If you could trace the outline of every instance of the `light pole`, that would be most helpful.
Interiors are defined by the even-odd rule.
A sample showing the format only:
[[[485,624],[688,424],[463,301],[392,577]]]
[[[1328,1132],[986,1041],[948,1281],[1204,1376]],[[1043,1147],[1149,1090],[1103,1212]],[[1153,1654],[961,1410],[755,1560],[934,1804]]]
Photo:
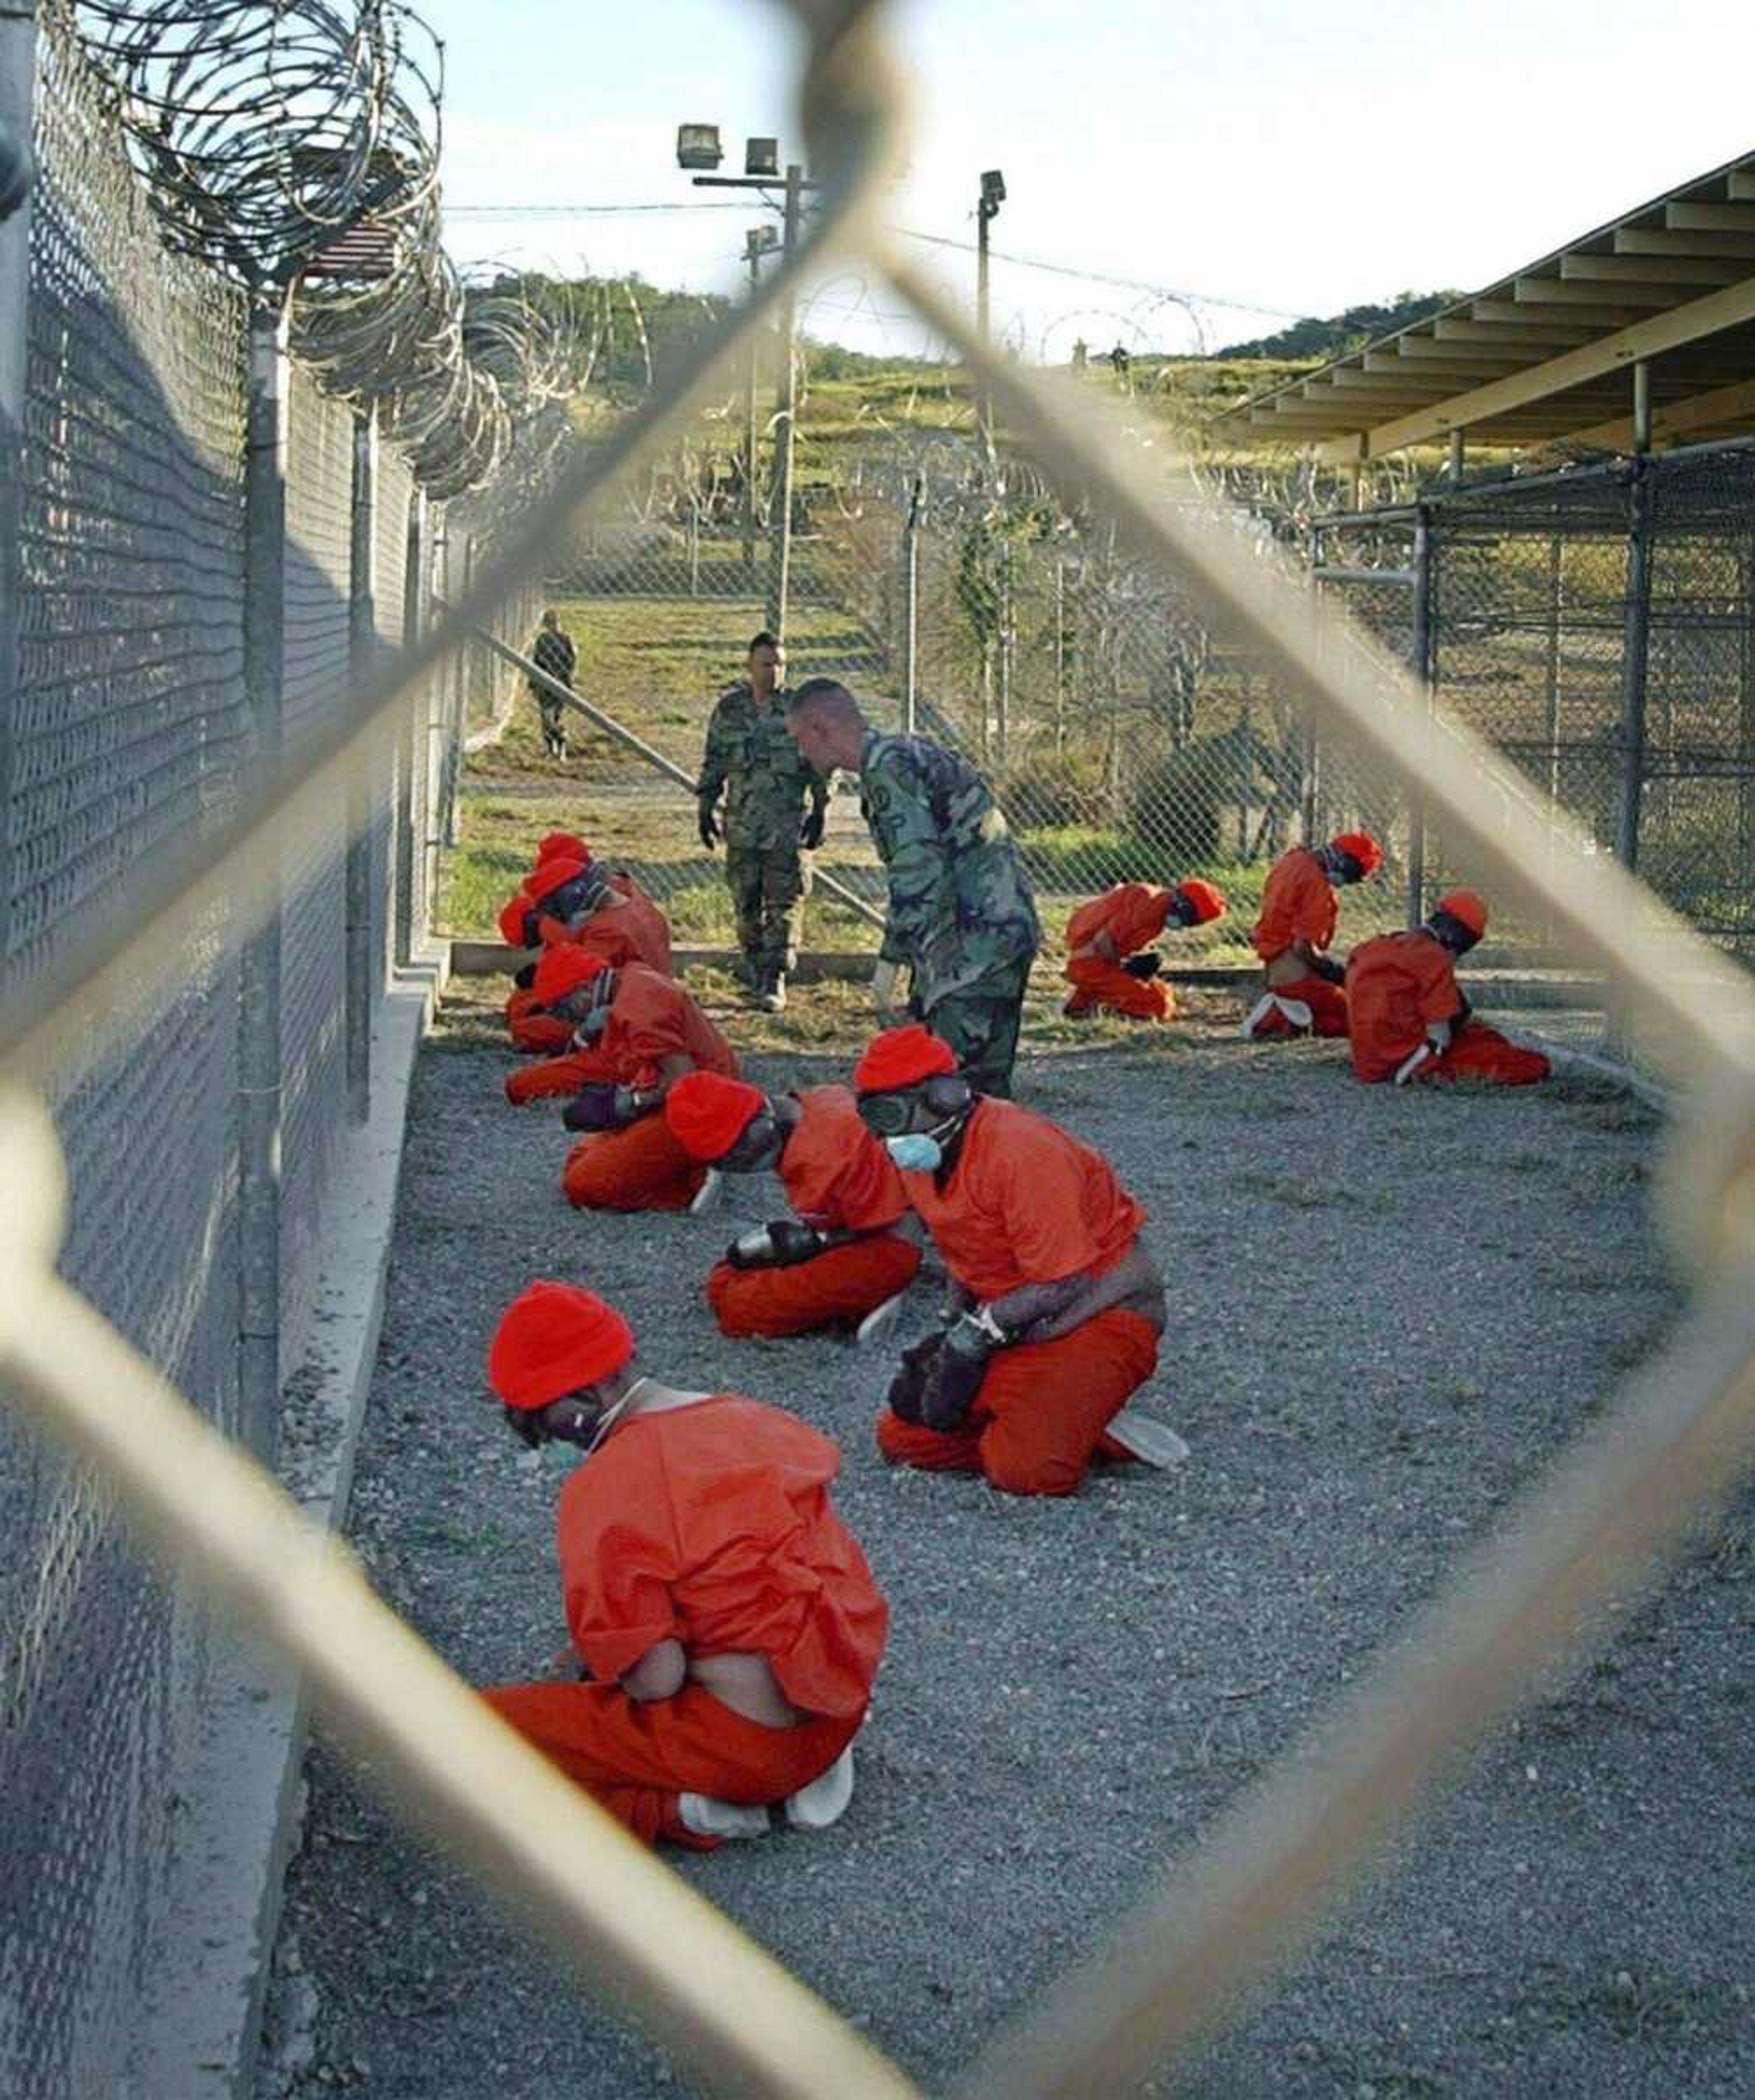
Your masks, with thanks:
[[[757,509],[756,485],[758,459],[757,394],[760,358],[759,342],[752,342],[746,377],[744,479],[743,518],[743,558],[745,574],[753,588]],[[752,298],[758,287],[761,258],[776,250],[779,240],[773,227],[766,225],[747,230],[745,251]]]
[[[769,571],[765,594],[765,625],[783,639],[789,591],[796,401],[796,300],[788,290],[780,316],[776,419],[777,442],[770,510]],[[771,191],[780,179],[777,139],[752,137],[746,141],[746,173],[741,177],[695,171],[694,186]],[[678,127],[677,165],[689,170],[714,170],[723,157],[717,126],[686,125]],[[785,170],[782,250],[789,263],[798,244],[805,192],[820,187],[807,179],[801,164],[788,164]]]
[[[990,331],[989,228],[1008,196],[1002,171],[993,170],[982,173],[977,207],[977,327],[983,349],[991,349]],[[986,375],[977,377],[977,399],[978,431],[984,457],[992,458],[992,404]]]

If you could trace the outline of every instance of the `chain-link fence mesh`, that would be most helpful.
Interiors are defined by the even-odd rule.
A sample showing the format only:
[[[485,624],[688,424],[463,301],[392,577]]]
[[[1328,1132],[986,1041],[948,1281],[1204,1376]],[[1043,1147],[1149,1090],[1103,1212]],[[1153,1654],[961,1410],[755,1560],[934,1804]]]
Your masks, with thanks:
[[[1209,631],[1196,607],[1234,577],[1122,500],[1138,491],[1092,431],[1068,440],[1044,395],[1013,404],[1050,455],[1084,464],[1131,532],[959,439],[924,457],[899,447],[799,486],[787,622],[792,677],[836,671],[889,721],[963,744],[994,775],[1050,911],[1122,875],[1211,872],[1232,895],[1230,942],[1254,915],[1253,874],[1285,844],[1358,819],[1388,836],[1407,885],[1470,871],[1373,762],[1308,731],[1252,651]],[[89,924],[157,880],[161,849],[224,822],[247,759],[243,305],[195,265],[169,262],[57,9],[42,37],[25,411],[24,672],[6,756],[6,989],[18,999]],[[1420,657],[1538,788],[1640,862],[1720,939],[1740,943],[1747,903],[1750,621],[1746,455],[1722,452],[1519,492],[1465,492],[1415,536],[1404,519],[1334,523],[1318,566],[1378,572],[1323,580],[1365,612],[1365,648]],[[7,1652],[0,1777],[10,1808],[0,1860],[0,2071],[24,2095],[115,2090],[175,1850],[192,1842],[174,1780],[200,1706],[201,1620],[141,1575],[100,1491],[8,1432],[0,1448]],[[221,1428],[237,1428],[238,925],[218,907],[112,1028],[104,1061],[55,1103],[76,1189],[60,1309],[82,1335],[87,1298]],[[581,641],[580,684],[690,771],[708,704],[768,614],[774,512],[743,529],[737,483],[677,462],[558,554],[550,589]],[[1631,1575],[1731,1467],[1741,1335],[1721,1302],[1667,1383],[1680,1414],[1622,1489],[1595,1459],[1580,1462],[1575,1505],[1523,1527],[1516,1590],[1459,1596],[1435,1655],[1416,1778],[1512,1695],[1542,1643],[1515,1614],[1573,1622],[1622,1547]],[[342,1030],[358,1021],[338,958],[347,936],[339,823],[285,855],[280,1073],[285,1108],[282,1299],[296,1326],[325,1171],[343,1123]],[[298,383],[293,401],[282,723],[293,756],[339,721],[362,567],[348,555],[354,423]],[[434,1672],[404,1706],[354,1656],[415,1665],[346,1573],[310,1556],[285,1571],[289,1590],[344,1600],[355,1643],[316,1640],[289,1615],[275,1626],[366,1735],[416,1767],[428,1797],[502,1847],[518,1835],[494,1789],[466,1798],[439,1745],[479,1718]],[[448,726],[492,718],[505,680],[461,650],[424,675],[400,752],[374,910],[412,939],[424,921],[430,848],[447,823]],[[675,908],[717,874],[664,827],[688,805],[612,745],[588,744],[576,774],[602,847],[637,863]],[[409,498],[408,476],[380,457],[373,616],[387,644],[413,515],[417,593],[444,546],[439,588],[452,603],[470,594],[471,535]],[[1552,903],[1599,958],[1612,948],[1608,908],[1634,893],[1556,862]],[[1266,1899],[1200,1921],[1243,1974],[1281,1929]],[[1747,1077],[1699,1003],[1631,967],[1648,1007],[1718,1050],[1721,1078]],[[70,1423],[51,1337],[7,1335],[21,1383]],[[1261,649],[1296,659],[1270,588],[1232,592]],[[979,359],[966,329],[893,253],[883,267],[928,320]],[[1312,694],[1381,752],[1409,750],[1332,680]],[[876,872],[847,810],[828,859],[873,896]],[[1378,1716],[1342,1770],[1395,1773],[1393,1732]],[[801,1992],[764,2038],[777,2058],[818,2034]],[[1490,840],[1487,792],[1445,780],[1431,791]],[[240,1547],[214,1512],[209,1564],[247,1595]],[[500,1749],[562,1836],[575,1838],[540,1767]],[[163,1397],[123,1355],[89,1355],[145,1410]],[[1079,1992],[1091,2018],[1140,2035],[1110,1982]],[[500,601],[501,636],[527,640],[539,602],[514,589]],[[1341,1869],[1372,1834],[1356,1817],[1305,1880]],[[122,1445],[79,1432],[152,1510]],[[544,1900],[576,1927],[589,1876]],[[597,823],[621,796],[631,853]],[[1245,1835],[1229,1855],[1239,1874],[1272,1848]],[[663,1984],[630,1953],[624,1968],[661,2005]],[[699,2036],[719,2015],[708,2006],[674,2015]],[[847,84],[817,66],[812,92],[833,99]],[[1171,548],[1213,588],[1186,587]],[[262,1484],[239,1469],[240,1507]]]
[[[39,29],[21,456],[20,677],[0,762],[0,954],[7,995],[21,1000],[68,943],[104,916],[128,915],[141,874],[231,818],[257,743],[246,677],[246,300],[201,262],[167,252],[98,81],[59,15]],[[142,1568],[102,1485],[4,1423],[0,1423],[0,2089],[24,2100],[118,2090],[153,1963],[163,1958],[175,1858],[200,1846],[202,1810],[186,1783],[206,1693],[201,1615]],[[74,1188],[63,1273],[222,1429],[271,1449],[273,1423],[243,1418],[239,1387],[239,924],[216,906],[170,969],[143,959],[102,1060],[53,1093]],[[295,1370],[308,1338],[323,1210],[346,1121],[346,812],[337,809],[287,849],[283,874],[280,1210],[283,1368]],[[295,367],[289,398],[280,730],[290,759],[336,722],[349,698],[355,417]],[[386,653],[401,648],[412,475],[388,447],[381,456],[370,565],[378,636]],[[389,933],[390,783],[376,782],[372,843],[377,997]],[[420,778],[434,761],[421,721]]]

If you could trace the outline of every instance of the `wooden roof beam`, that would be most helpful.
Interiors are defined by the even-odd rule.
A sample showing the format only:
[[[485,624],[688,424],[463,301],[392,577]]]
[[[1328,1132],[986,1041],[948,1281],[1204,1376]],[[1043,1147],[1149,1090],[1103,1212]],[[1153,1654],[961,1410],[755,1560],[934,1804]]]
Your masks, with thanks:
[[[1584,346],[1598,338],[1596,331],[1580,324],[1539,325],[1527,313],[1519,322],[1510,324],[1461,317],[1440,320],[1434,324],[1435,339],[1446,342],[1507,344],[1515,347],[1546,346],[1556,349]]]
[[[1673,202],[1665,206],[1665,224],[1670,229],[1686,232],[1717,232],[1755,234],[1755,202]]]
[[[1563,325],[1570,320],[1595,331],[1614,330],[1628,326],[1644,317],[1644,310],[1638,307],[1604,305],[1570,305],[1488,297],[1474,301],[1471,311],[1478,320],[1518,325],[1525,318],[1535,325],[1547,322]]]
[[[1755,320],[1755,277],[1641,319],[1629,326],[1444,402],[1396,419],[1369,433],[1368,448],[1373,456],[1435,439],[1583,385],[1608,374],[1627,370],[1638,360],[1656,358],[1709,335]]]
[[[1620,283],[1608,288],[1600,283],[1576,281],[1563,276],[1557,278],[1519,278],[1515,280],[1515,297],[1519,304],[1581,307],[1597,310],[1606,298],[1615,302],[1611,310],[1668,307],[1691,295],[1687,284],[1649,282]]]
[[[1684,254],[1572,254],[1563,257],[1560,266],[1562,280],[1614,285],[1620,297],[1622,285],[1724,285],[1737,281],[1743,276],[1754,274],[1742,258]]]
[[[1755,259],[1755,235],[1709,230],[1688,232],[1647,226],[1616,228],[1613,238],[1614,252],[1619,256],[1691,256]]]

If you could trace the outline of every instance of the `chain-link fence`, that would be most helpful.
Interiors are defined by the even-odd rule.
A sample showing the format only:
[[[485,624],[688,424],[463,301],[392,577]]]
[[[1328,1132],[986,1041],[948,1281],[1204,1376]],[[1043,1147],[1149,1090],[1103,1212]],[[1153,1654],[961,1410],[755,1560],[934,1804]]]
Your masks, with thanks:
[[[332,1141],[362,1017],[357,920],[333,908],[348,834],[331,830],[291,854],[249,799],[252,743],[346,755],[342,727],[403,723],[393,795],[395,938],[413,944],[435,807],[431,721],[465,714],[457,666],[427,651],[349,708],[334,689],[338,451],[288,461],[289,499],[314,536],[284,573],[287,536],[260,530],[277,447],[242,441],[277,405],[271,355],[242,383],[245,329],[262,351],[262,315],[157,250],[107,115],[73,75],[60,8],[44,40],[33,267],[15,304],[29,322],[22,474],[25,625],[6,751],[8,1073],[50,1094],[53,1132],[11,1089],[2,1113],[25,1171],[0,1272],[0,1331],[9,1383],[68,1445],[94,1458],[160,1547],[253,1618],[393,1783],[540,1914],[595,1983],[619,1986],[713,2079],[774,2094],[907,2092],[905,2078],[669,1876],[613,1839],[565,1780],[499,1728],[215,1427],[264,1448],[272,1425],[245,1405],[240,1364],[288,1337],[251,1326],[246,1217],[262,1198],[262,1101],[291,1081],[301,1144]],[[1312,1756],[1294,1755],[1177,1862],[1175,1894],[1125,1920],[1114,1951],[1060,1985],[1012,2045],[975,2067],[969,2090],[1016,2097],[1129,2089],[1257,1978],[1445,1771],[1612,1599],[1621,1606],[1745,1457],[1752,1420],[1748,988],[1672,920],[1663,959],[1626,937],[1660,907],[1612,863],[1545,831],[1528,780],[1422,720],[1418,698],[1238,542],[1251,528],[1165,489],[1126,434],[1008,366],[870,222],[861,234],[899,293],[973,363],[1060,493],[1021,473],[937,491],[840,483],[833,521],[806,496],[790,633],[796,674],[826,668],[980,752],[1016,801],[1047,752],[1087,801],[1022,810],[1027,846],[1050,893],[1092,888],[1140,840],[1180,873],[1200,848],[1240,872],[1286,837],[1369,808],[1375,770],[1417,780],[1432,820],[1409,833],[1404,865],[1473,857],[1553,924],[1710,1078],[1671,1182],[1673,1226],[1705,1278],[1696,1304],[1638,1388],[1370,1674]],[[7,1514],[0,2064],[25,2095],[114,2090],[174,1847],[192,1842],[174,1780],[201,1694],[199,1618],[138,1574],[103,1489],[8,1430],[0,1459]],[[1650,636],[1674,607],[1676,711],[1655,739],[1675,769],[1617,801],[1616,843],[1641,837],[1664,787],[1690,882],[1735,858],[1697,811],[1740,807],[1730,748],[1683,696],[1683,674],[1723,688],[1746,660],[1747,589],[1732,601],[1722,553],[1678,574],[1648,534],[1659,594],[1623,593],[1621,757],[1651,740]],[[860,3],[805,8],[813,135],[861,156],[827,173],[822,238],[896,157],[885,118],[900,90]],[[444,580],[461,620],[505,619],[562,520],[602,487],[596,467],[575,461],[473,580]],[[650,615],[647,686],[659,739],[697,752],[704,664],[725,664],[721,630]],[[349,453],[349,606],[409,516],[361,512],[359,429]],[[1138,779],[1208,741],[1184,786],[1141,814]],[[56,1155],[75,1181],[72,1232],[57,1275]],[[766,602],[752,590],[718,601],[740,644]],[[449,478],[469,412],[426,425]],[[595,578],[580,594],[600,624],[633,589]],[[101,1007],[126,951],[140,973],[130,1011]],[[321,1176],[304,1167],[289,1198],[295,1242]],[[415,504],[417,594],[439,523]],[[272,1178],[275,1321],[281,1310],[280,1184]],[[690,608],[711,572],[698,532],[686,567]],[[205,832],[222,842],[204,871],[173,856]],[[1576,649],[1585,692],[1605,686],[1595,650]],[[1562,669],[1582,610],[1568,601],[1556,651]],[[318,922],[345,947],[339,995]],[[1280,712],[1294,691],[1317,733]],[[933,646],[952,691],[928,690]],[[57,1051],[85,1075],[57,1088]],[[704,386],[704,352],[676,382]]]
[[[34,186],[22,311],[24,385],[7,478],[17,491],[18,672],[0,744],[0,969],[9,1001],[31,1001],[69,946],[99,924],[128,921],[143,875],[232,820],[258,754],[278,743],[293,763],[337,724],[363,671],[354,636],[364,604],[383,654],[403,646],[414,484],[407,463],[384,448],[373,488],[359,483],[357,414],[284,360],[284,531],[267,540],[247,473],[249,302],[202,261],[170,252],[82,47],[57,12],[37,38]],[[296,1372],[310,1344],[324,1207],[349,1118],[348,1039],[371,1029],[393,931],[389,843],[393,812],[418,831],[423,883],[431,832],[423,784],[434,761],[426,703],[411,708],[420,782],[369,781],[363,926],[351,929],[345,807],[301,827],[283,857],[269,1065],[247,1066],[241,911],[212,906],[174,964],[145,955],[127,972],[101,1057],[42,1070],[73,1181],[73,1221],[60,1269],[219,1428],[272,1458],[275,1392],[251,1396],[240,1371],[246,1099],[273,1103],[276,1330],[265,1339],[276,1374]],[[22,2099],[119,2091],[143,1994],[166,1939],[174,1859],[201,1847],[205,1804],[187,1781],[207,1694],[201,1613],[141,1568],[103,1485],[5,1421],[0,1440],[0,2089]],[[251,633],[273,638],[274,677],[252,691]],[[350,985],[350,933],[368,963],[364,985]],[[425,886],[406,905],[410,924],[426,926]]]

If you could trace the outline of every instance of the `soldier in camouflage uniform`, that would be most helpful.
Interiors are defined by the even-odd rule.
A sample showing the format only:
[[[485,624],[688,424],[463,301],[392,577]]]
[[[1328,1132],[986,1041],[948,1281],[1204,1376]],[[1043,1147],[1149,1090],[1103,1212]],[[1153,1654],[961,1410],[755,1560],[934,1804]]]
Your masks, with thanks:
[[[808,761],[824,773],[838,766],[858,772],[867,823],[889,877],[888,920],[872,987],[883,1026],[897,1023],[896,982],[902,966],[912,972],[907,1011],[950,1044],[970,1083],[986,1095],[1009,1095],[1025,986],[1040,934],[1031,889],[1002,814],[986,785],[966,761],[921,736],[882,735],[870,726],[850,693],[830,679],[813,679],[792,698],[787,723]]]
[[[715,810],[722,788],[725,796],[723,816],[726,880],[732,895],[746,973],[754,1003],[774,1012],[784,1008],[787,973],[795,964],[811,874],[807,853],[821,843],[827,817],[827,779],[809,764],[787,728],[783,646],[764,631],[749,646],[747,679],[722,694],[711,717],[697,791],[699,836],[710,851],[721,836]]]
[[[529,654],[538,669],[571,690],[577,660],[576,646],[561,628],[558,611],[545,610]],[[568,752],[563,704],[543,685],[527,680],[540,714],[545,752],[550,757],[565,760]]]

